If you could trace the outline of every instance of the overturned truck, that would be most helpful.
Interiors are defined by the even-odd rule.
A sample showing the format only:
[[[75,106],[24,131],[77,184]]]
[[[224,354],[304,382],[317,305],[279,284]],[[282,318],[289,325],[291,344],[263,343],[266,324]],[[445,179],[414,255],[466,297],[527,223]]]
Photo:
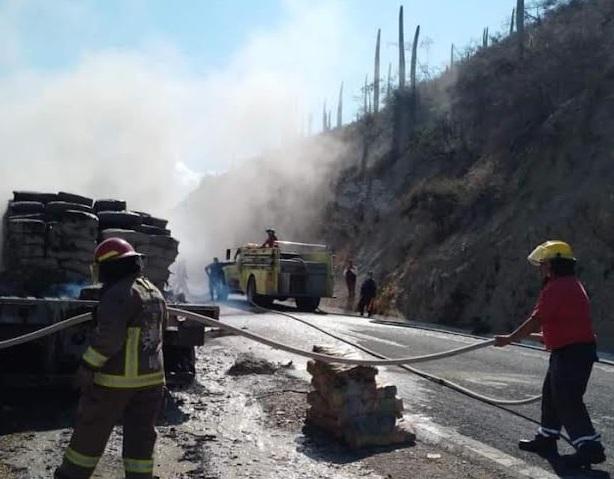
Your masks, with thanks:
[[[22,335],[82,313],[91,312],[97,305],[99,288],[90,284],[90,266],[96,244],[110,237],[121,237],[130,242],[138,252],[145,254],[145,275],[163,292],[169,279],[169,268],[178,254],[178,241],[172,237],[166,221],[143,212],[129,211],[124,200],[97,200],[69,193],[43,193],[16,191],[3,217],[2,234],[2,267],[0,271],[0,341]],[[85,349],[94,324],[89,322],[32,342],[0,351],[0,381],[9,384],[56,382],[69,377],[74,372]],[[195,376],[195,360],[194,347],[204,344],[204,326],[180,317],[171,317],[165,326],[164,339],[165,368],[169,382],[188,383]],[[217,307],[181,303],[180,308],[217,318],[219,311]]]

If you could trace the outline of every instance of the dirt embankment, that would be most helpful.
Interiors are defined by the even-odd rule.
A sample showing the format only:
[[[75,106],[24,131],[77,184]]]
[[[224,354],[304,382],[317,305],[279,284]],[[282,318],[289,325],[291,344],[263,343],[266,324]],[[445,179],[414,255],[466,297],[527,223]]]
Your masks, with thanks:
[[[398,156],[379,153],[390,139],[386,132],[389,111],[370,121],[381,134],[370,140],[366,170],[340,177],[335,202],[329,206],[326,224],[341,259],[349,255],[358,259],[363,271],[373,268],[383,287],[384,305],[395,308],[409,318],[466,327],[480,333],[508,330],[525,318],[539,290],[539,279],[525,259],[534,246],[548,239],[564,239],[574,246],[579,262],[579,273],[593,299],[594,319],[602,348],[614,349],[614,324],[609,317],[614,306],[614,275],[613,180],[614,122],[611,116],[614,94],[614,3],[602,0],[574,2],[550,13],[541,23],[530,26],[522,57],[513,37],[478,52],[439,79],[420,86],[412,124],[398,142],[402,145]],[[406,108],[402,94],[391,110]]]

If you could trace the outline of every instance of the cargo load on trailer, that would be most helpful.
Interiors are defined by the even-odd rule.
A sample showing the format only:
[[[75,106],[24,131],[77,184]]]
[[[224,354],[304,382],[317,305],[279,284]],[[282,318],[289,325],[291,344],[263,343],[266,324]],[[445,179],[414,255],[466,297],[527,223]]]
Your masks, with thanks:
[[[111,237],[120,237],[131,243],[138,252],[145,255],[144,275],[162,291],[166,288],[170,275],[169,268],[177,258],[179,242],[173,238],[165,220],[140,211],[129,211],[125,201],[113,199],[94,199],[66,192],[50,193],[15,191],[3,217],[2,232],[2,267],[0,271],[0,340],[12,338],[58,322],[74,315],[94,310],[98,297],[98,287],[91,284],[90,266],[97,243]],[[0,351],[0,378],[26,375],[37,382],[70,373],[75,369],[88,341],[88,335],[94,324],[88,323],[31,343]],[[167,376],[183,381],[193,378],[195,373],[194,347],[204,343],[204,328],[196,323],[173,317],[167,322],[164,339]],[[219,310],[211,306],[181,304],[182,308],[217,318]]]

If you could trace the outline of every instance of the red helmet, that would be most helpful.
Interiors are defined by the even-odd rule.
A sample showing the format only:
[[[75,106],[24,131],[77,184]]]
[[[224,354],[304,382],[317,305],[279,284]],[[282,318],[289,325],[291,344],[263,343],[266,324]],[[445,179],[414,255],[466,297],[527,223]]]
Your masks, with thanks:
[[[131,244],[122,238],[112,237],[101,242],[96,248],[94,254],[94,263],[100,263],[133,256],[142,256],[138,253],[137,253]]]

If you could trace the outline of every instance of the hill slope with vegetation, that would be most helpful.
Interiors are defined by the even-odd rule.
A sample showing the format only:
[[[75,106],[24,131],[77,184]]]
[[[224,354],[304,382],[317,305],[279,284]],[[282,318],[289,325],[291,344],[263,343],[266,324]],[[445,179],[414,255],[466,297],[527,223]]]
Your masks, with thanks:
[[[233,172],[203,184],[182,207],[186,211],[199,202],[211,205],[226,191],[233,191],[233,207],[227,206],[228,214],[248,215],[251,221],[219,222],[219,231],[233,231],[236,239],[259,235],[257,224],[273,224],[293,238],[325,240],[335,248],[339,265],[351,257],[360,265],[362,274],[372,269],[382,287],[381,307],[415,320],[443,323],[484,333],[508,330],[525,318],[540,288],[539,279],[525,259],[534,246],[548,239],[565,239],[575,247],[581,276],[593,298],[594,316],[602,347],[614,348],[614,294],[614,183],[614,3],[609,0],[567,1],[526,27],[522,44],[516,34],[473,52],[436,79],[395,91],[393,100],[377,114],[367,114],[347,127],[331,130],[282,152],[261,161],[245,167],[251,174]],[[217,236],[205,214],[197,227]],[[273,176],[274,182],[262,180],[261,189],[253,182]]]

